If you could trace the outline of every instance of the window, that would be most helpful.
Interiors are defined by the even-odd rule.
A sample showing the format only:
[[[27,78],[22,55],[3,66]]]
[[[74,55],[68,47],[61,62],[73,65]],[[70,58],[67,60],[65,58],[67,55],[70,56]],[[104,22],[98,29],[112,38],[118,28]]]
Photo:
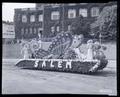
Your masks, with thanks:
[[[58,11],[55,11],[51,13],[51,20],[58,20],[60,17],[60,15]]]
[[[44,30],[42,28],[38,28],[38,33],[40,33]]]
[[[68,31],[72,30],[71,29],[71,25],[68,25]]]
[[[94,17],[99,15],[99,8],[97,7],[93,7],[91,10],[91,16]]]
[[[72,9],[71,9],[69,10],[68,11],[68,18],[75,18],[76,16],[76,10]]]
[[[55,27],[53,25],[51,28],[51,32],[54,33],[55,31]]]
[[[34,28],[34,34],[36,34],[36,28]]]
[[[60,27],[58,25],[56,28],[57,33],[58,32],[60,31]]]
[[[87,9],[83,8],[85,9],[79,9],[79,15],[82,15],[83,17],[87,17]]]
[[[20,14],[18,14],[18,17],[17,15],[18,18],[18,22],[20,19]]]
[[[27,22],[27,16],[26,15],[22,15],[22,22],[25,22],[23,23]]]
[[[24,35],[24,28],[21,29],[21,34]]]
[[[42,22],[43,20],[43,15],[41,15],[43,14],[39,15],[39,22]]]
[[[26,34],[28,34],[28,29],[26,27]]]
[[[30,34],[32,34],[32,28],[30,28]]]
[[[35,22],[35,15],[31,15],[30,18],[30,22]]]

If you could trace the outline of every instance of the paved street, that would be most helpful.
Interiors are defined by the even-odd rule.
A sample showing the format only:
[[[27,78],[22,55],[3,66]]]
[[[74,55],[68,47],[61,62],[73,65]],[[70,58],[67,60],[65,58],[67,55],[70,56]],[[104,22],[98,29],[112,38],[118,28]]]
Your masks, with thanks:
[[[33,70],[21,69],[17,67],[14,66],[17,61],[20,61],[18,60],[4,60],[2,66],[2,94],[36,94],[34,93],[40,94],[42,93],[43,94],[49,93],[50,94],[62,93],[66,94],[104,94],[115,95],[117,94],[116,89],[116,65],[115,61],[110,61],[107,68],[104,69],[104,70],[97,73],[93,75],[75,74],[71,73],[53,72],[47,71]]]

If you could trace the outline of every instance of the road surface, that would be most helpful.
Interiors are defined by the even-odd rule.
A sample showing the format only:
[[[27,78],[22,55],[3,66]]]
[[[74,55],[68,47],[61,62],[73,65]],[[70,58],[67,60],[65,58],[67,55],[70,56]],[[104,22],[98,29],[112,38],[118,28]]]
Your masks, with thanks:
[[[116,90],[117,86],[116,73],[116,63],[115,61],[111,62],[109,62],[108,66],[103,71],[99,71],[99,72],[93,75],[77,74],[71,73],[55,72],[47,71],[33,70],[21,69],[17,67],[15,67],[15,64],[17,61],[4,60],[2,66],[2,94],[102,94],[113,95],[117,95],[117,91]]]

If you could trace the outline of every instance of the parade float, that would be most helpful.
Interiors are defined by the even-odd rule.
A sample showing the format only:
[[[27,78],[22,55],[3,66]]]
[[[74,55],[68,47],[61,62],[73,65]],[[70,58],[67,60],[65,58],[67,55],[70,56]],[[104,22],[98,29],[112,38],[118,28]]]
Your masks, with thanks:
[[[27,52],[28,56],[23,59],[22,59],[15,65],[19,67],[19,68],[30,69],[38,70],[55,71],[68,72],[81,73],[88,74],[96,72],[100,70],[102,70],[107,66],[108,62],[108,61],[102,50],[105,50],[106,48],[98,43],[92,43],[91,45],[91,41],[88,41],[87,45],[88,47],[87,52],[89,53],[85,54],[84,54],[78,51],[76,53],[77,49],[82,43],[82,37],[76,36],[76,37],[71,34],[71,32],[67,31],[69,32],[62,32],[57,35],[56,36],[53,40],[51,44],[49,46],[47,50],[42,49],[40,45],[39,39],[34,39],[28,42],[24,43],[23,47],[27,47]],[[74,48],[74,44],[76,45]],[[93,57],[91,58],[89,58],[89,57]],[[81,37],[81,41],[80,39]],[[76,40],[77,38],[77,42]],[[75,48],[76,50],[74,50]],[[87,59],[87,55],[88,57]],[[77,43],[79,44],[76,44]],[[90,53],[91,52],[93,53]],[[81,56],[82,55],[84,56]],[[82,57],[79,57],[80,56]]]

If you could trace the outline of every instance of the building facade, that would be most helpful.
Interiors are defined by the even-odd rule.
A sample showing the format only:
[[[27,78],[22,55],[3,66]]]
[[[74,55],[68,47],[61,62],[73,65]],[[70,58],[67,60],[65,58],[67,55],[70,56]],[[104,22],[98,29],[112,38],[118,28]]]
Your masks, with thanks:
[[[14,41],[15,37],[15,32],[14,23],[12,22],[8,22],[2,21],[2,35],[3,43],[11,42]]]
[[[94,22],[99,15],[102,10],[105,6],[111,6],[116,4],[116,2],[110,2],[108,3],[77,3],[57,4],[51,4],[37,3],[35,8],[17,9],[15,9],[15,18],[14,16],[15,26],[16,38],[23,39],[21,38],[25,38],[28,39],[37,37],[39,32],[42,33],[42,37],[48,38],[53,37],[62,31],[66,31],[71,29],[71,25],[76,19],[80,15],[81,15],[91,23]]]
[[[43,22],[43,10],[34,8],[25,8],[23,9],[15,9],[15,14],[14,18],[15,26],[16,38],[21,39],[28,39],[37,37],[38,33],[38,32],[43,31],[43,26],[42,28]]]

